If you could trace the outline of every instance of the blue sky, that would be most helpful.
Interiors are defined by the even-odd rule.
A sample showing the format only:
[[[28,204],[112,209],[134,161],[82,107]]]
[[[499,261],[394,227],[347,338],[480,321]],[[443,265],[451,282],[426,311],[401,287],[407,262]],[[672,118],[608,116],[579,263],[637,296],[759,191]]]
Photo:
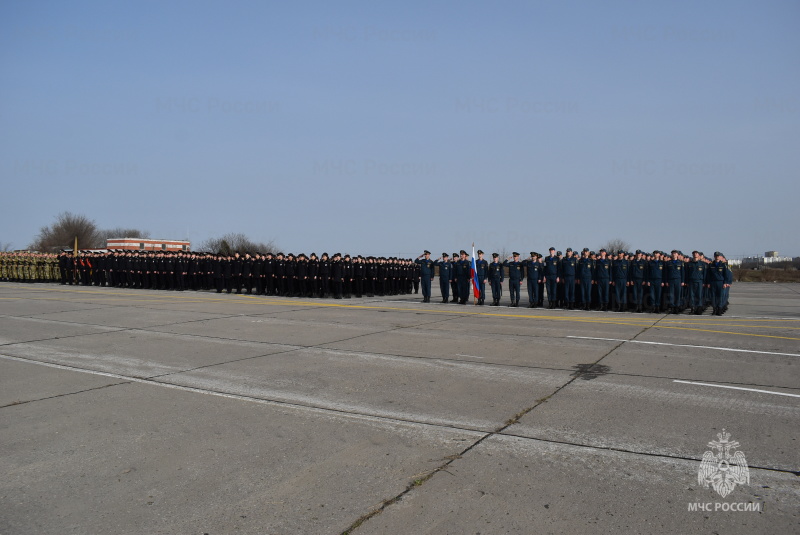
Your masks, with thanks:
[[[464,248],[535,250],[595,247],[617,237],[639,248],[723,250],[729,257],[775,250],[785,255],[800,255],[795,208],[800,197],[800,3],[793,1],[562,2],[542,1],[464,2],[103,2],[10,2],[0,3],[0,170],[3,186],[0,241],[22,248],[62,210],[85,214],[102,227],[139,227],[157,237],[190,239],[195,243],[230,232],[244,232],[257,241],[273,239],[285,250],[415,256],[426,248],[436,253]]]

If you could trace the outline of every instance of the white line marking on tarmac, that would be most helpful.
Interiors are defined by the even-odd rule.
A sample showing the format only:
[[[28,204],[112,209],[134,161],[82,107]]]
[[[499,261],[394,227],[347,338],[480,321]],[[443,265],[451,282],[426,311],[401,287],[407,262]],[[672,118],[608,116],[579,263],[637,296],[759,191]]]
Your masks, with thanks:
[[[575,336],[567,336],[567,338],[593,340],[614,341],[652,345],[660,345],[676,347],[681,347],[707,349],[711,349],[723,351],[741,352],[763,354],[782,356],[800,357],[800,354],[762,351],[743,349],[711,346],[689,345],[647,341],[631,340],[608,338],[587,337]]]
[[[485,357],[476,356],[463,354],[456,354],[456,356],[467,357],[480,359],[484,359]]]
[[[779,392],[748,388],[731,386],[723,385],[689,381],[679,380],[675,380],[672,382],[679,383],[696,385],[707,386],[712,387],[747,391],[770,394],[791,397],[795,397],[800,398],[800,394],[795,394]]]

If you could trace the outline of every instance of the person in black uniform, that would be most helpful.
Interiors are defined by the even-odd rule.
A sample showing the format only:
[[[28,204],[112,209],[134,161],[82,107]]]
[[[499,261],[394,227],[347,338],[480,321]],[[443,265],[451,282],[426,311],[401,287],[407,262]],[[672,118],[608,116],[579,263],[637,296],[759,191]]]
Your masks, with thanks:
[[[295,286],[297,278],[296,273],[296,268],[297,266],[295,258],[293,254],[290,253],[286,255],[284,262],[284,295],[288,297],[295,297]]]
[[[336,253],[333,257],[331,264],[331,282],[332,290],[335,299],[342,299],[344,278],[344,267],[340,253]]]
[[[365,293],[366,263],[362,255],[358,255],[354,258],[353,267],[353,290],[357,298],[362,298]]]
[[[423,254],[418,257],[414,262],[420,267],[421,287],[422,285],[423,302],[426,303],[430,302],[431,290],[431,283],[435,273],[435,262],[430,259],[431,251],[425,250]]]
[[[297,282],[296,295],[299,297],[304,297],[308,294],[309,278],[309,263],[306,254],[302,253],[297,256],[296,263],[296,278]]]
[[[450,284],[451,288],[451,298],[450,302],[458,302],[459,297],[458,282],[456,275],[456,270],[457,264],[459,260],[459,254],[454,252],[451,258],[452,267],[452,271]]]
[[[327,253],[325,251],[321,256],[318,265],[318,290],[320,298],[325,298],[329,292],[329,288],[331,271],[331,262]]]
[[[251,270],[251,276],[255,289],[256,295],[264,295],[264,283],[263,266],[264,268],[263,258],[261,252],[257,251],[253,258]]]
[[[243,288],[247,294],[252,294],[252,258],[250,252],[246,251],[241,261],[241,273],[239,281],[239,287],[237,293],[241,293]]]
[[[368,259],[368,264],[367,273],[369,285],[369,290],[368,297],[374,297],[379,294],[379,273],[378,275],[379,267],[379,258],[370,256]]]

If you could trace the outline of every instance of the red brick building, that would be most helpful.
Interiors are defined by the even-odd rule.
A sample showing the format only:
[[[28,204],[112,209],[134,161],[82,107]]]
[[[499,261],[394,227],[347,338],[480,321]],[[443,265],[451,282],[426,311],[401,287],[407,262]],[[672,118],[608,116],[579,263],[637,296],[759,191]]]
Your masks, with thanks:
[[[167,252],[190,251],[190,242],[187,240],[171,240],[143,238],[111,238],[107,240],[107,249],[112,250],[127,250],[150,251],[163,251]]]

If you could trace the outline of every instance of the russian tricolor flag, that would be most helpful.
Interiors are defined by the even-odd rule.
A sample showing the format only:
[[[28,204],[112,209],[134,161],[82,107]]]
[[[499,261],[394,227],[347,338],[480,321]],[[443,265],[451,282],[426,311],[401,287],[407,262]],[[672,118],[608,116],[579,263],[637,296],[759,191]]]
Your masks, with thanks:
[[[479,299],[481,294],[480,287],[480,283],[478,277],[476,263],[476,258],[474,244],[473,242],[472,247],[471,272],[472,281],[473,285],[473,291],[475,299]]]

